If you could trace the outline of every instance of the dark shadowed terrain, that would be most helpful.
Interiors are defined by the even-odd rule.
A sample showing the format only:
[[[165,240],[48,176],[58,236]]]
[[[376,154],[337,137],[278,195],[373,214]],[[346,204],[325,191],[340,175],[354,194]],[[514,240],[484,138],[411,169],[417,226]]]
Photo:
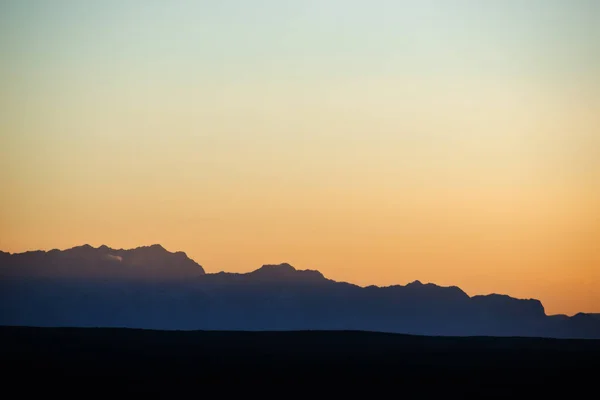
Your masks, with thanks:
[[[578,398],[595,385],[595,373],[600,370],[600,341],[521,338],[463,337],[428,337],[352,331],[243,332],[207,331],[164,331],[94,328],[48,328],[0,327],[0,357],[3,367],[4,390],[15,388],[21,393],[85,397],[144,395],[181,396],[229,395],[262,396],[268,394],[287,397],[300,394],[316,396],[345,395],[411,397],[434,394],[448,396],[475,394],[486,397],[527,398],[560,394]]]
[[[40,251],[18,254],[0,253],[0,358],[3,389],[23,396],[115,398],[140,395],[146,397],[263,396],[357,397],[453,397],[474,394],[481,398],[526,398],[555,395],[579,398],[591,387],[595,391],[593,374],[600,370],[600,322],[598,315],[548,316],[539,300],[512,298],[501,294],[470,296],[457,287],[443,287],[416,281],[404,286],[362,287],[325,278],[318,270],[298,270],[289,264],[265,265],[248,274],[209,273],[182,252],[172,253],[156,245],[128,250],[83,246],[63,251]]]

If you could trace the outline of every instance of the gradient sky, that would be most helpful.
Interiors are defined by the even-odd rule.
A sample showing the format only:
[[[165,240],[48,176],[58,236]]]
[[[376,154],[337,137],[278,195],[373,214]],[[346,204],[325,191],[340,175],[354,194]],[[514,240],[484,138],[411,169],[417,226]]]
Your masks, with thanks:
[[[415,280],[461,286],[469,295],[495,293],[542,300],[548,313],[600,312],[600,2],[593,0],[449,0],[381,1],[373,0],[65,1],[2,0],[0,12],[0,249],[11,252],[71,247],[85,243],[122,248],[158,243],[173,251],[182,249],[209,271],[249,271],[267,263],[288,262],[300,269],[318,269],[330,278],[361,284],[403,284]]]

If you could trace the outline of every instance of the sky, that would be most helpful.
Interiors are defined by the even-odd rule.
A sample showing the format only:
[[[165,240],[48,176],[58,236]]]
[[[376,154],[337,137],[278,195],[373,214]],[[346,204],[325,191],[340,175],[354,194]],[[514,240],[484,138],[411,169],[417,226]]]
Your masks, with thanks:
[[[369,0],[254,0],[186,1],[130,0],[82,1],[2,0],[0,8],[0,250],[14,252],[71,248],[85,243],[123,248],[159,243],[171,251],[183,250],[209,272],[247,272],[269,263],[288,262],[300,269],[318,269],[329,278],[365,285],[405,284],[414,280],[459,286],[470,295],[496,293],[541,300],[549,313],[600,312],[600,28],[600,2],[593,0]]]

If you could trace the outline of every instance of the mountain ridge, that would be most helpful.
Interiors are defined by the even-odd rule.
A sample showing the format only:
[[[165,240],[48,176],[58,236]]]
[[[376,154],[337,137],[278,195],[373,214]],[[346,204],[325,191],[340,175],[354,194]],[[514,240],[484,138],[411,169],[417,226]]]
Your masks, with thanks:
[[[165,329],[252,330],[363,330],[437,336],[524,336],[574,338],[600,338],[600,320],[596,315],[580,313],[572,317],[548,316],[541,301],[534,299],[519,299],[506,295],[494,294],[470,296],[457,286],[441,286],[416,280],[405,285],[375,286],[362,286],[330,279],[317,270],[299,270],[288,263],[266,264],[248,273],[207,272],[183,252],[170,252],[159,244],[129,249],[113,249],[105,245],[95,248],[89,245],[77,246],[66,250],[34,251],[13,254],[0,252],[0,325],[59,326],[108,326]]]
[[[17,262],[22,261],[29,264],[20,266],[33,275],[40,274],[44,275],[49,272],[69,275],[87,273],[91,276],[108,275],[121,276],[126,275],[131,279],[137,279],[141,278],[140,271],[132,268],[143,267],[148,274],[145,278],[160,279],[166,279],[178,277],[196,276],[205,274],[204,268],[181,251],[173,252],[168,251],[161,244],[156,244],[128,249],[115,249],[102,245],[96,248],[88,244],[84,244],[63,250],[53,249],[47,251],[41,250],[36,250],[19,253],[9,253],[3,252],[0,261],[8,262],[13,261]],[[48,261],[58,263],[78,262],[77,266],[68,264],[67,271],[52,270],[47,266],[31,265],[33,261],[38,262]],[[175,268],[164,269],[165,264],[175,265]],[[7,271],[0,269],[0,276]],[[37,257],[35,261],[28,257]]]
[[[419,279],[406,284],[376,285],[374,284],[363,286],[354,283],[326,278],[320,271],[312,269],[298,269],[287,262],[282,262],[277,264],[264,264],[256,269],[248,272],[228,272],[224,271],[210,272],[206,272],[202,266],[196,263],[204,275],[220,275],[224,274],[237,275],[249,275],[270,277],[291,278],[294,273],[310,275],[314,277],[334,282],[355,286],[361,288],[375,288],[382,289],[399,287],[403,288],[418,287],[427,287],[444,288],[458,290],[471,298],[479,296],[504,296],[519,300],[532,300],[539,301],[541,300],[530,298],[517,298],[504,294],[489,293],[470,296],[459,287],[454,285],[448,286],[444,286],[431,282],[422,283]],[[182,255],[189,258],[185,252],[181,251],[170,252],[160,244],[154,244],[126,249],[122,248],[116,249],[103,244],[97,247],[88,244],[84,244],[62,250],[58,249],[44,250],[33,250],[17,253],[4,252],[0,249],[0,254],[12,256],[19,256],[42,253],[45,254],[73,252],[84,250],[88,251],[101,250],[117,256],[121,253],[150,250],[159,251],[174,255]]]

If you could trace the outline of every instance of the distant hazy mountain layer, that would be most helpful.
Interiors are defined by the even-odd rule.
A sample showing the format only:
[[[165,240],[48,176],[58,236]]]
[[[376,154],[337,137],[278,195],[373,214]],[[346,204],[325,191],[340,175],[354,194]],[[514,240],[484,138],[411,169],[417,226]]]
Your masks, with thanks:
[[[159,245],[126,250],[86,245],[67,250],[37,251],[18,254],[0,253],[0,325],[128,327],[162,329],[260,330],[303,330],[332,329],[380,331],[432,335],[449,335],[534,336],[568,338],[600,338],[600,319],[597,314],[578,314],[574,316],[547,316],[540,301],[515,299],[505,295],[469,296],[458,287],[442,287],[417,281],[404,286],[363,287],[327,279],[318,271],[296,269],[288,264],[267,265],[247,274],[225,273],[206,274],[203,268],[182,252],[171,253]]]

